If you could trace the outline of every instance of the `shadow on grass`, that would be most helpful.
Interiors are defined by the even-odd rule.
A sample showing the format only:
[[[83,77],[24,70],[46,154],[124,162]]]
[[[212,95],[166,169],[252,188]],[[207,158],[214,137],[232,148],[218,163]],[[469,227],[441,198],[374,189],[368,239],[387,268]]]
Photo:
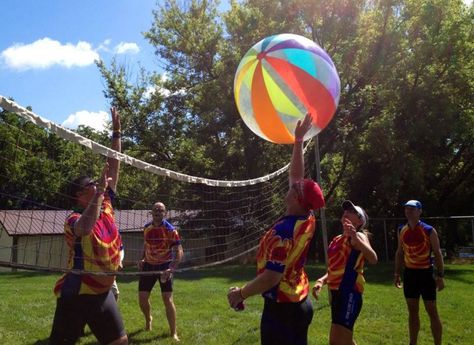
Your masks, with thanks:
[[[48,345],[49,343],[49,338],[47,338],[43,340],[38,340],[35,342],[30,345]]]
[[[148,332],[142,329],[139,329],[128,333],[128,338],[129,344],[148,344],[157,342],[158,340],[162,340],[168,338],[171,340],[169,333],[163,332],[159,334]],[[47,338],[42,340],[38,340],[30,345],[49,345],[49,338]],[[98,344],[97,340],[92,340],[84,343],[83,345],[96,345]],[[151,335],[153,334],[155,335],[146,338],[142,335],[146,333]],[[88,330],[85,334],[86,337],[93,334]]]
[[[63,273],[54,273],[48,272],[34,271],[18,270],[15,272],[10,271],[8,272],[0,272],[0,278],[9,278],[13,279],[28,278],[39,277],[39,276],[43,277],[48,276],[58,276],[62,274]]]

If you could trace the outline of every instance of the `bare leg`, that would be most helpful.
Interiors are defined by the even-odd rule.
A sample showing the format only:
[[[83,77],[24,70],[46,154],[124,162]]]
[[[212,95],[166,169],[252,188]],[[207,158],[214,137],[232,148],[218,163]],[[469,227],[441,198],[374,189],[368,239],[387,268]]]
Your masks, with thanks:
[[[140,308],[145,317],[146,322],[145,329],[145,330],[150,331],[152,328],[152,319],[153,319],[151,315],[151,304],[149,300],[150,296],[150,292],[146,291],[139,291],[139,302]]]
[[[118,339],[117,339],[107,345],[128,345],[128,338],[126,335],[122,337]]]
[[[436,301],[424,301],[425,308],[428,314],[430,319],[431,329],[435,345],[441,345],[442,335],[442,325],[437,309]]]
[[[410,344],[412,345],[416,345],[417,343],[417,339],[420,327],[419,310],[419,299],[409,298],[407,298],[406,301],[408,309],[409,315],[409,330]]]
[[[350,330],[340,325],[332,323],[331,325],[329,343],[331,345],[355,345],[355,342],[353,340],[353,332]]]
[[[177,334],[176,325],[176,310],[173,299],[173,295],[172,292],[164,292],[162,293],[162,297],[165,307],[166,311],[166,315],[168,320],[170,331],[170,333],[174,340],[178,341],[180,340]]]

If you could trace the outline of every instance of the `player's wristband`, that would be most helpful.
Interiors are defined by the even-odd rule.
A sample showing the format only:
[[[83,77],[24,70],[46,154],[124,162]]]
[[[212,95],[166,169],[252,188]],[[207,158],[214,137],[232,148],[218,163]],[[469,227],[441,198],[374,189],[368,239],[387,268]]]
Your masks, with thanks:
[[[242,292],[244,287],[243,287],[239,289],[240,297],[243,299],[241,300],[245,300],[246,299],[243,294],[243,292]]]

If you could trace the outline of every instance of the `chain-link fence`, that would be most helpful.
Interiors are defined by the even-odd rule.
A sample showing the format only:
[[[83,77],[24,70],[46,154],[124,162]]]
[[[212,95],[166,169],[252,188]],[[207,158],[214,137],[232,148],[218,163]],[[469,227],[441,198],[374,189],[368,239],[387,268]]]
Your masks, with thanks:
[[[441,247],[447,258],[452,258],[460,256],[460,251],[474,246],[474,216],[453,216],[449,217],[425,217],[420,220],[434,227],[438,233]],[[372,235],[371,239],[371,243],[374,249],[377,253],[380,261],[393,261],[397,246],[397,229],[406,223],[406,218],[370,218],[368,229]],[[325,261],[321,219],[318,219],[317,232],[315,237],[308,258],[321,262]],[[327,219],[326,224],[328,243],[335,236],[342,232],[342,227],[339,219]]]

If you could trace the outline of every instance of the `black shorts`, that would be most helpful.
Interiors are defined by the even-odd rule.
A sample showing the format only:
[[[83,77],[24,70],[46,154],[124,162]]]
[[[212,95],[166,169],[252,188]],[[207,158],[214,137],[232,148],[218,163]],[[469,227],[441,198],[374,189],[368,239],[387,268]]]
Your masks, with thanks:
[[[362,294],[354,290],[330,290],[331,296],[331,311],[332,323],[340,325],[352,331],[355,323],[359,315],[362,308]]]
[[[421,269],[415,269],[405,268],[403,279],[403,286],[404,294],[405,298],[418,299],[422,297],[424,301],[436,301],[436,282],[433,276],[433,268]]]
[[[308,329],[313,317],[313,308],[310,299],[306,298],[302,301],[297,303],[278,303],[265,297],[264,308],[261,319],[261,345],[308,345],[307,339]]]
[[[61,297],[57,299],[57,303],[49,345],[64,345],[75,344],[78,338],[83,334],[84,327],[87,323],[90,329],[97,339],[100,344],[108,344],[126,335],[123,322],[115,299],[111,291],[98,295],[79,295],[68,297]]]
[[[146,275],[140,276],[139,281],[139,291],[151,292],[157,280],[159,281],[161,292],[173,292],[173,279],[172,277],[164,283],[158,280],[162,274],[155,274],[153,275]],[[145,262],[142,270],[143,272],[156,271],[163,271],[169,268],[170,263],[166,263],[158,265],[152,265]]]

